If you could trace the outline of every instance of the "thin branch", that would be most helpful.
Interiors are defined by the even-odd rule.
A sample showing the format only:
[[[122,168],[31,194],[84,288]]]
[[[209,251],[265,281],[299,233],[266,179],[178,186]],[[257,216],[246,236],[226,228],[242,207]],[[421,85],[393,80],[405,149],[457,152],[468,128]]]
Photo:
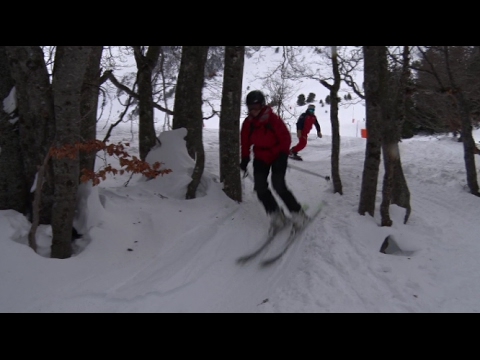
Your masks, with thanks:
[[[109,138],[113,129],[121,122],[123,121],[123,119],[127,112],[133,100],[133,97],[130,96],[127,101],[127,103],[124,110],[121,114],[119,120],[118,120],[113,124],[111,124],[103,140],[103,142],[109,141],[108,140]]]
[[[139,99],[139,95],[126,86],[119,82],[114,75],[113,76],[112,70],[107,70],[102,77],[102,79],[105,78],[111,81],[116,87],[125,92],[130,96],[138,100]],[[157,109],[164,112],[169,113],[167,114],[172,115],[174,114],[172,110],[167,109],[161,106],[156,103],[153,103],[153,106]]]
[[[438,83],[441,91],[445,91],[445,87],[442,82],[436,70],[434,65],[424,50],[417,46],[417,50],[421,53],[423,58],[425,61],[430,67],[430,72],[426,69],[418,69],[413,67],[413,69],[417,70],[418,71],[424,71],[434,76]]]

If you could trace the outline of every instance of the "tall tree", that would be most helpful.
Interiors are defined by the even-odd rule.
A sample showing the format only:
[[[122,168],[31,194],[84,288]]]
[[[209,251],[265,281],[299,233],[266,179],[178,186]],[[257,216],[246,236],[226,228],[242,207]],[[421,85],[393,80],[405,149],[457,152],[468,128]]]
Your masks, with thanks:
[[[81,98],[85,77],[93,46],[57,46],[52,83],[52,91],[55,109],[55,120],[56,132],[54,145],[57,149],[68,145],[73,146],[80,140],[81,115]],[[79,160],[78,156],[74,158],[66,157],[52,158],[54,173],[55,190],[54,195],[54,203],[52,211],[52,235],[51,258],[69,258],[72,254],[72,244],[71,239],[73,219],[75,213],[79,174]]]
[[[388,73],[388,87],[384,90],[387,95],[383,106],[382,133],[382,147],[384,166],[384,176],[382,192],[382,201],[380,206],[381,222],[382,226],[391,226],[392,222],[389,210],[391,202],[403,207],[407,210],[404,220],[405,224],[408,219],[411,211],[410,202],[410,193],[403,172],[400,155],[399,142],[401,138],[401,133],[405,116],[406,97],[409,92],[408,86],[409,74],[409,47],[404,45],[402,53],[402,68],[399,70],[395,68]]]
[[[18,111],[16,105],[16,97],[13,78],[12,78],[7,56],[4,46],[0,46],[0,104],[4,104],[0,108],[0,210],[13,209],[21,213],[25,213],[27,208],[28,200],[28,192],[23,165],[23,158],[20,146]]]
[[[80,137],[85,143],[96,139],[97,121],[97,114],[101,74],[100,63],[103,51],[103,46],[93,46],[88,60],[88,64],[83,83],[81,102],[81,114]],[[80,170],[85,169],[92,171],[94,170],[96,154],[93,152],[89,153],[83,152],[79,154],[80,158]]]
[[[339,169],[340,147],[340,143],[339,122],[338,115],[339,101],[338,92],[340,88],[341,80],[337,50],[337,46],[331,46],[331,55],[333,78],[333,85],[324,80],[320,80],[322,85],[329,89],[330,101],[330,118],[332,129],[332,145],[331,168],[332,180],[334,188],[334,193],[343,194],[342,185]]]
[[[156,135],[154,123],[154,109],[152,93],[152,73],[158,61],[161,50],[161,46],[149,46],[145,54],[145,48],[141,46],[133,46],[134,54],[137,66],[138,103],[139,111],[139,154],[141,160],[145,160],[148,153],[156,144]]]
[[[9,62],[11,74],[15,82],[16,96],[19,119],[20,148],[22,153],[27,189],[32,189],[39,169],[42,165],[52,144],[55,128],[53,103],[50,80],[42,49],[38,46],[5,46]],[[51,224],[54,188],[52,167],[49,161],[44,170],[44,184],[41,189],[40,209],[29,210],[29,217],[31,220],[33,211],[39,212],[39,224]],[[28,208],[33,208],[34,196],[30,196]]]
[[[203,145],[203,130],[202,93],[204,81],[204,71],[208,53],[209,46],[183,46],[182,51],[181,64],[175,93],[174,114],[172,122],[172,128],[177,129],[183,127],[187,129],[186,141],[188,154],[196,161],[194,170],[192,176],[192,180],[188,186],[187,191],[186,198],[191,199],[196,197],[196,190],[203,174],[205,159],[205,155]]]
[[[228,196],[236,201],[241,202],[242,197],[240,171],[237,161],[232,161],[232,159],[239,159],[239,137],[243,74],[244,66],[245,46],[225,46],[225,63],[220,116],[219,123],[219,145],[220,167],[220,180],[223,184],[223,189]]]
[[[359,205],[358,211],[360,215],[364,215],[368,212],[373,218],[375,210],[376,194],[378,182],[379,167],[381,158],[381,151],[382,141],[381,126],[383,117],[384,95],[386,88],[387,62],[387,50],[385,46],[363,46],[364,60],[364,80],[365,92],[366,114],[366,125],[367,133],[366,148]]]
[[[469,57],[463,56],[452,58],[451,54],[459,50],[463,53],[465,49],[458,49],[457,47],[445,46],[434,46],[430,47],[417,47],[424,64],[420,67],[414,67],[418,72],[427,73],[436,85],[437,92],[448,96],[453,102],[454,106],[458,113],[460,127],[462,135],[464,151],[464,158],[467,177],[467,184],[470,190],[470,193],[476,196],[480,196],[479,187],[477,179],[475,160],[474,156],[476,148],[472,133],[472,107],[474,108],[476,97],[472,95],[474,89],[478,90],[478,80],[469,77],[465,77],[464,70],[468,68],[468,61],[476,63],[479,55],[476,51],[473,51],[473,56]],[[475,83],[473,86],[468,83]],[[471,50],[475,50],[472,46]]]
[[[449,92],[451,92],[455,99],[459,110],[461,122],[461,129],[464,151],[464,156],[467,179],[467,183],[472,194],[476,196],[480,196],[479,187],[477,179],[475,159],[474,157],[476,148],[474,139],[472,133],[472,123],[470,115],[470,110],[471,106],[470,102],[465,94],[465,90],[460,86],[455,78],[451,67],[450,56],[450,51],[448,46],[443,46],[445,60],[450,87]]]
[[[453,92],[446,89],[451,87],[449,73],[453,76],[456,86],[461,89],[468,104],[471,120],[474,121],[480,115],[480,86],[478,80],[478,68],[475,64],[476,52],[473,46],[450,46],[446,47],[432,46],[425,47],[416,47],[419,53],[418,60],[413,63],[413,68],[417,70],[415,79],[416,89],[413,99],[415,103],[415,112],[411,117],[413,122],[420,131],[427,131],[434,133],[452,132],[455,136],[461,133],[461,115],[458,101]],[[448,51],[448,64],[445,59],[446,51]]]

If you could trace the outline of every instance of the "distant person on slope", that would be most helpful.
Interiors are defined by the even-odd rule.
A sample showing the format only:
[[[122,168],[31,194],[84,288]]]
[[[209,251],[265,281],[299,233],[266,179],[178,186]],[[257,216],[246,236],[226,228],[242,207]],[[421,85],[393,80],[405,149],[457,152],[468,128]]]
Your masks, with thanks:
[[[240,133],[241,143],[241,158],[240,168],[246,174],[252,145],[254,158],[253,163],[254,189],[271,220],[269,234],[273,235],[287,225],[288,221],[286,217],[269,188],[268,177],[271,169],[271,183],[273,188],[290,212],[293,225],[296,229],[302,227],[308,218],[291,191],[287,188],[285,180],[289,150],[291,143],[291,135],[285,123],[265,102],[265,97],[261,91],[256,90],[250,92],[246,98],[246,103],[249,113],[242,124]]]
[[[306,147],[307,143],[307,138],[309,133],[313,126],[315,126],[317,131],[317,137],[322,138],[321,128],[316,117],[314,113],[315,109],[315,105],[311,104],[307,107],[307,111],[301,114],[296,124],[297,134],[298,139],[298,144],[291,148],[289,156],[293,159],[298,160],[304,160],[297,154]]]

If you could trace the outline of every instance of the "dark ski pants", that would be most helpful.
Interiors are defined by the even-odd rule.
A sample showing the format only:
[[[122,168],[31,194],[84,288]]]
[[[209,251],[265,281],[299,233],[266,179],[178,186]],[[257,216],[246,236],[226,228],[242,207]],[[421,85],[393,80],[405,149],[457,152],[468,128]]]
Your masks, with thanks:
[[[269,214],[279,209],[278,203],[269,188],[268,177],[271,169],[271,184],[273,188],[290,212],[300,212],[301,206],[286,185],[285,179],[288,157],[282,155],[270,165],[256,159],[253,160],[254,180],[254,190],[256,191],[258,199],[261,201],[268,215]]]

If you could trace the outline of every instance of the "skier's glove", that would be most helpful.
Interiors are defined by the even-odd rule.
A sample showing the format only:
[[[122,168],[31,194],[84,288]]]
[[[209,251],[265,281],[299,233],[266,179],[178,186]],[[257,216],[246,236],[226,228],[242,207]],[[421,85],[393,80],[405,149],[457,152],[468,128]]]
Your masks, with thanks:
[[[245,172],[247,171],[247,167],[250,160],[250,158],[249,157],[245,157],[243,158],[242,159],[240,165],[239,165],[241,170]]]
[[[322,138],[322,133],[320,132],[318,132],[317,135],[319,138]]]

